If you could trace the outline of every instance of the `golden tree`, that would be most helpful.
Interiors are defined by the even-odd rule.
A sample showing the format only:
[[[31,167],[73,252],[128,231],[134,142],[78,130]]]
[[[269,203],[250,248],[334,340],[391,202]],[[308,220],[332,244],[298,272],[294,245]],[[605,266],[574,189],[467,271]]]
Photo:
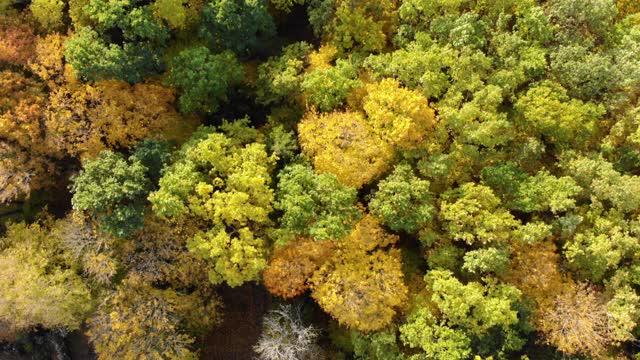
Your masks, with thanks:
[[[364,99],[363,106],[372,129],[382,139],[388,143],[396,145],[401,148],[410,149],[420,145],[434,128],[436,120],[434,111],[429,107],[427,99],[419,92],[400,87],[400,82],[394,79],[385,79],[380,82],[367,85],[368,94]]]
[[[300,143],[304,152],[312,158],[316,170],[320,172],[331,172],[344,184],[355,188],[359,188],[376,178],[387,170],[393,157],[393,149],[389,144],[376,135],[361,113],[349,111],[345,112],[335,112],[327,114],[322,114],[312,111],[307,113],[298,126]]]

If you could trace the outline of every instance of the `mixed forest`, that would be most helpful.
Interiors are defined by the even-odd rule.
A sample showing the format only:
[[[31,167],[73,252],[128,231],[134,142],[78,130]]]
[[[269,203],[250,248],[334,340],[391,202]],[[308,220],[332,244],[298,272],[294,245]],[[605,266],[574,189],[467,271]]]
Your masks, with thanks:
[[[260,331],[243,349],[244,355],[226,355],[226,359],[302,360],[307,359],[437,360],[640,359],[640,0],[0,0],[0,346],[28,354],[39,346],[31,340],[36,333],[81,334],[97,360],[209,359],[208,336],[244,336],[243,332],[225,333],[237,319],[254,317]],[[235,291],[250,286],[268,297],[266,309],[230,317]]]

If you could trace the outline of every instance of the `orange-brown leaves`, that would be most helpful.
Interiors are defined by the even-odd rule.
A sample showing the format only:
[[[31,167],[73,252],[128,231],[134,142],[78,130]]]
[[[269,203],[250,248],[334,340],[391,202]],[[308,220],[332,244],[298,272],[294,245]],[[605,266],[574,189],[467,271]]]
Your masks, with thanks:
[[[87,84],[67,85],[52,92],[45,125],[53,131],[53,145],[73,156],[94,157],[102,150],[128,147],[149,136],[172,137],[164,132],[181,121],[173,106],[175,93],[170,89],[154,83],[141,83],[132,86],[122,81],[103,81],[92,86]]]
[[[36,37],[28,25],[20,23],[19,20],[8,17],[0,17],[0,63],[6,63],[18,65],[26,65],[33,55],[36,41]]]
[[[311,239],[300,238],[296,240],[285,247],[276,251],[269,264],[263,274],[264,284],[268,291],[273,294],[286,299],[292,298],[305,292],[309,286],[307,282],[308,280],[332,254],[335,248],[335,243],[332,241],[315,241]]]
[[[31,190],[37,189],[51,183],[55,169],[55,165],[51,158],[55,158],[58,154],[47,146],[42,114],[45,106],[45,100],[41,85],[34,81],[14,72],[4,71],[0,73],[0,203],[13,200],[23,195],[28,195]]]
[[[593,289],[585,285],[573,285],[565,287],[564,291],[556,297],[551,307],[545,309],[539,322],[539,328],[544,334],[547,343],[570,355],[579,354],[590,355],[597,358],[604,352],[610,340],[610,330],[606,305]]]

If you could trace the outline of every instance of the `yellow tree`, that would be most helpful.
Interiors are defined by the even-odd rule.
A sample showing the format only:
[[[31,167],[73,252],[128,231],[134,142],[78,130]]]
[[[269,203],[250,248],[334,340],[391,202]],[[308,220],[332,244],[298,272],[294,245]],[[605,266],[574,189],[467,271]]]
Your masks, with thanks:
[[[173,106],[175,95],[174,90],[152,82],[136,84],[132,86],[123,81],[103,81],[94,85],[84,84],[69,84],[53,91],[50,96],[50,100],[46,113],[46,124],[52,133],[52,145],[73,156],[94,157],[104,149],[126,148],[147,137],[154,136],[170,138],[181,132],[178,125],[183,121]]]
[[[406,303],[408,290],[403,278],[401,252],[397,249],[385,250],[381,249],[398,241],[398,237],[385,233],[376,218],[366,214],[355,227],[351,234],[339,242],[339,248],[335,255],[318,270],[310,280],[313,297],[323,309],[343,325],[365,332],[378,330],[390,324],[399,309]]]
[[[380,82],[367,85],[367,95],[364,99],[363,106],[367,115],[367,119],[375,133],[388,143],[406,149],[411,149],[420,145],[434,128],[436,120],[434,111],[429,107],[427,99],[418,92],[401,87],[399,82],[394,79],[385,79]]]
[[[388,169],[393,158],[393,149],[388,143],[375,134],[361,113],[349,111],[345,112],[334,112],[327,114],[320,114],[313,111],[307,113],[298,126],[300,143],[304,152],[312,158],[316,171],[333,173],[344,184],[358,189],[383,173]]]

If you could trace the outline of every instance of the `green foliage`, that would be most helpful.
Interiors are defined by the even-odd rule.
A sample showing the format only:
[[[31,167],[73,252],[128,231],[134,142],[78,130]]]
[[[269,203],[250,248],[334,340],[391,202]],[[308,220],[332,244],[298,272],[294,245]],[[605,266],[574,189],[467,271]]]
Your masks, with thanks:
[[[281,102],[286,100],[290,101],[300,93],[302,80],[302,72],[305,67],[308,54],[312,51],[312,46],[305,42],[297,42],[286,47],[282,50],[282,54],[278,57],[273,57],[261,64],[258,68],[258,75],[256,87],[256,100],[266,105]]]
[[[243,79],[243,70],[233,53],[227,51],[219,54],[212,54],[206,47],[195,47],[184,50],[171,60],[167,83],[181,90],[179,101],[181,111],[186,113],[195,112],[209,113],[214,112],[219,108],[221,102],[226,101],[228,90]]]
[[[460,360],[469,358],[471,354],[471,341],[466,334],[462,331],[438,324],[437,320],[427,308],[420,308],[410,314],[406,323],[400,327],[401,339],[404,344],[412,348],[417,348],[425,352],[410,358],[422,359],[420,358],[439,360],[458,359]]]
[[[268,38],[275,34],[275,26],[271,17],[267,10],[266,0],[211,0],[205,4],[202,13],[202,19],[198,34],[208,43],[211,48],[220,50],[229,49],[240,55],[244,55],[252,51]]]
[[[472,273],[490,273],[500,274],[504,272],[509,264],[509,254],[503,250],[495,248],[486,248],[482,249],[472,250],[465,253],[464,258],[464,263],[462,267],[463,269]]]
[[[605,113],[603,106],[583,102],[569,97],[566,90],[559,84],[548,81],[544,81],[529,89],[524,96],[520,97],[515,105],[516,110],[522,115],[519,119],[520,126],[533,130],[537,134],[544,136],[547,141],[558,146],[569,145],[579,148],[598,132],[597,122]]]
[[[58,29],[63,26],[63,18],[64,2],[60,0],[34,0],[29,7],[34,17],[40,24],[44,28],[49,31]]]
[[[310,105],[316,107],[320,110],[326,112],[333,110],[343,104],[350,91],[362,84],[357,78],[357,74],[355,66],[349,61],[338,59],[334,67],[316,69],[305,75],[301,86]]]
[[[318,240],[324,240],[328,239],[337,240],[348,234],[353,224],[359,217],[359,212],[356,206],[357,194],[356,190],[341,184],[335,176],[328,173],[316,174],[307,166],[295,164],[287,167],[278,174],[277,202],[273,206],[284,213],[279,221],[282,228],[292,232],[296,235],[306,235]]]
[[[433,203],[432,196],[429,189],[430,183],[415,176],[411,167],[407,165],[398,165],[390,175],[378,184],[378,190],[369,203],[369,209],[375,215],[381,218],[384,224],[394,231],[404,231],[410,233],[415,233],[428,223],[434,216],[435,210]]]
[[[96,31],[84,26],[66,43],[65,58],[72,66],[78,77],[88,80],[97,80],[113,78],[133,82],[140,82],[142,78],[158,71],[160,67],[160,62],[159,58],[148,44],[142,43],[136,44],[126,43],[122,46],[105,42]]]
[[[134,155],[127,160],[120,154],[104,150],[97,159],[85,161],[84,168],[74,180],[71,190],[74,195],[72,201],[74,210],[85,212],[90,216],[96,217],[104,230],[118,237],[127,237],[133,231],[142,228],[146,196],[150,189],[150,184],[147,174],[148,169]]]
[[[509,212],[500,207],[500,201],[488,187],[471,183],[467,183],[448,193],[441,205],[440,216],[445,223],[445,228],[453,239],[465,242],[469,244],[479,243],[483,244],[494,243],[506,243],[511,237],[512,232],[519,224]]]
[[[273,191],[270,187],[272,170],[276,158],[268,156],[264,145],[258,143],[238,144],[228,137],[209,128],[201,128],[181,147],[179,160],[167,168],[159,182],[159,190],[149,196],[154,212],[160,216],[176,220],[187,218],[196,219],[207,226],[188,242],[189,249],[211,263],[210,278],[214,285],[225,281],[232,286],[237,286],[247,281],[257,280],[262,269],[266,266],[265,231],[270,224],[269,216],[274,198]]]

